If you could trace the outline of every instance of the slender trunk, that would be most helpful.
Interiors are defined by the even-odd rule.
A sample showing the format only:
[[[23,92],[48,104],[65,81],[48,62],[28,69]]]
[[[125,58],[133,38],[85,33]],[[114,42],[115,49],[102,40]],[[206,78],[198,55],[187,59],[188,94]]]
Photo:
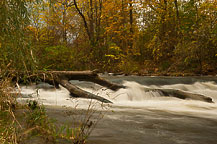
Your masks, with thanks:
[[[125,0],[122,0],[122,10],[121,14],[122,18],[122,22],[121,23],[123,30],[125,29],[126,25],[126,20],[125,7],[126,3],[125,5]],[[121,46],[125,53],[126,50],[127,52],[127,44],[125,39],[121,39],[120,44],[121,42]],[[125,38],[126,36],[126,35],[125,31],[122,32],[122,37]]]
[[[180,30],[179,31],[181,23],[179,15],[178,3],[177,0],[174,0],[174,3],[176,11],[176,22],[177,20],[176,27],[176,35],[179,36],[182,34]]]
[[[64,36],[62,36],[64,44],[65,43],[67,43],[67,38],[66,25],[66,16],[67,4],[67,0],[65,0],[63,4],[64,7],[63,12],[63,17],[62,21],[63,25],[63,30],[62,35]]]
[[[129,9],[130,23],[130,42],[129,40],[130,44],[129,42],[130,49],[130,53],[132,53],[133,43],[133,32],[134,34],[133,29],[133,1],[131,0],[129,2]]]
[[[130,0],[129,6],[130,6],[129,14],[130,16],[130,31],[132,35],[133,33],[133,4],[132,0]]]
[[[90,36],[91,40],[90,38],[91,44],[92,47],[94,44],[94,21],[93,14],[94,16],[93,5],[93,0],[90,0],[90,17],[89,15],[90,21],[89,26],[90,30],[90,34],[91,38]]]
[[[98,13],[99,9],[97,0],[93,0],[96,2],[94,2],[95,12],[95,28],[96,38],[97,41],[98,37],[98,18],[100,17],[98,15],[99,11]]]
[[[101,22],[102,8],[102,0],[99,0],[99,8],[96,4],[96,41],[100,40],[99,39],[100,34],[101,30]]]
[[[163,10],[164,10],[161,15],[161,26],[159,39],[160,39],[162,42],[165,37],[166,29],[166,24],[165,19],[167,15],[167,0],[164,0],[163,3]]]
[[[90,42],[91,40],[91,36],[87,23],[86,19],[84,15],[79,8],[77,4],[76,0],[72,1],[74,2],[74,5],[78,13],[82,19],[84,24],[85,29],[89,39]]]
[[[178,23],[179,24],[180,24],[179,13],[178,4],[177,0],[174,0],[174,4],[176,9],[176,16]]]

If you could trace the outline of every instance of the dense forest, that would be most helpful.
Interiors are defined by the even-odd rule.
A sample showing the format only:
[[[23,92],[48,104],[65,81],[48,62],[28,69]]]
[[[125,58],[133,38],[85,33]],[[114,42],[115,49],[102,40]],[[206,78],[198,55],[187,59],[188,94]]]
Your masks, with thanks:
[[[148,74],[149,73],[172,73],[176,72],[200,74],[216,74],[217,66],[217,2],[213,0],[148,0],[144,1],[140,0],[43,0],[2,0],[0,3],[0,61],[2,69],[9,66],[14,69],[31,71],[38,70],[75,70],[98,69],[101,71]]]
[[[85,72],[89,75],[88,80],[114,89],[123,88],[116,84],[111,87],[112,84],[98,77],[97,72],[108,72],[129,74],[150,75],[173,75],[177,76],[196,75],[217,75],[217,1],[215,0],[0,0],[0,143],[13,144],[23,143],[30,136],[36,134],[45,138],[45,144],[58,138],[71,140],[74,144],[84,144],[94,125],[89,119],[93,114],[90,108],[87,111],[86,117],[77,128],[57,127],[50,121],[43,106],[40,106],[37,101],[30,101],[23,105],[19,104],[16,99],[21,93],[15,91],[20,89],[19,83],[28,84],[34,78],[33,82],[47,78],[47,81],[51,80],[54,87],[57,81],[53,77],[56,71],[56,79],[67,89],[72,91],[90,98],[89,93],[81,93],[77,87],[70,84],[71,76],[68,74],[69,79],[61,79],[66,77],[59,74],[61,72],[65,74],[67,69],[69,71],[76,71],[73,79],[80,80],[85,80],[80,74]],[[168,95],[172,93],[176,93],[176,97],[185,96],[196,97],[192,94],[187,94],[176,90],[175,92],[167,89],[151,89]],[[104,101],[104,99],[92,95],[95,99]],[[96,70],[90,71],[78,72],[75,70]],[[204,101],[213,102],[208,97]],[[73,72],[69,72],[72,76]]]

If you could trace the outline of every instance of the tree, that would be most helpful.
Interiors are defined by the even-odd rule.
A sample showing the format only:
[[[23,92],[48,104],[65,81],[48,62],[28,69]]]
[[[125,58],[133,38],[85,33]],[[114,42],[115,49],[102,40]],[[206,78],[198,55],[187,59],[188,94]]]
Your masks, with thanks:
[[[88,69],[97,68],[102,70],[117,71],[137,71],[144,68],[149,67],[151,71],[157,70],[162,71],[181,71],[188,69],[204,72],[208,69],[213,69],[210,67],[215,67],[216,52],[215,48],[216,44],[216,22],[215,24],[216,14],[215,1],[204,1],[200,0],[196,1],[192,0],[187,1],[169,0],[140,1],[134,0],[56,0],[51,3],[47,0],[33,5],[31,13],[31,20],[32,24],[28,26],[30,32],[28,32],[34,49],[37,49],[34,54],[39,58],[39,62],[43,66],[53,69]]]
[[[13,1],[9,0],[4,0],[0,1],[0,59],[1,67],[7,66],[9,63],[12,69],[21,70],[34,70],[35,60],[32,50],[29,43],[29,39],[26,36],[27,29],[26,29],[30,22],[27,7],[27,1],[23,0],[17,0]]]

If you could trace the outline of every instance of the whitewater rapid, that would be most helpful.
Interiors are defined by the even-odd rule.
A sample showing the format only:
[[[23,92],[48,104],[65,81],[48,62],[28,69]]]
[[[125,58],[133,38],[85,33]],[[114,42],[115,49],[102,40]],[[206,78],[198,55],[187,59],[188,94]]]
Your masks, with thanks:
[[[114,107],[126,107],[130,108],[131,107],[145,109],[143,108],[158,110],[174,112],[191,113],[207,115],[217,115],[217,85],[214,81],[202,82],[196,82],[192,84],[183,84],[161,85],[143,85],[136,82],[130,81],[123,81],[123,85],[127,87],[126,89],[121,89],[115,92],[106,88],[99,86],[99,85],[87,82],[83,82],[83,85],[79,85],[77,81],[79,87],[83,89],[96,95],[101,96],[112,101],[114,103],[109,106]],[[36,100],[45,105],[64,106],[69,107],[73,107],[77,106],[81,108],[87,107],[90,103],[92,104],[99,105],[100,110],[101,103],[94,100],[90,100],[81,98],[71,98],[68,91],[62,87],[60,89],[50,88],[45,84],[39,84],[41,85],[22,86],[20,90],[24,97],[18,99],[23,102],[30,100]],[[215,103],[210,103],[194,100],[184,100],[172,97],[162,97],[159,93],[155,92],[145,92],[144,89],[147,88],[165,88],[176,89],[204,95],[212,98]]]
[[[67,90],[62,87],[60,89],[56,89],[46,84],[33,85],[29,86],[21,86],[18,91],[22,94],[18,99],[19,102],[25,103],[30,100],[36,100],[41,104],[45,105],[49,116],[55,119],[62,124],[68,123],[72,123],[73,119],[71,115],[66,115],[67,111],[80,112],[81,109],[86,110],[90,105],[99,113],[103,112],[104,117],[96,126],[89,139],[89,143],[102,144],[100,143],[109,144],[113,143],[122,144],[148,143],[155,144],[216,144],[217,126],[217,77],[206,78],[202,77],[197,78],[193,77],[182,78],[178,77],[173,78],[165,77],[146,77],[130,76],[128,77],[106,77],[109,81],[122,84],[128,88],[124,89],[120,89],[117,91],[113,91],[93,83],[87,82],[71,81],[71,83],[86,91],[90,92],[96,95],[101,96],[113,102],[113,104],[103,104],[95,100],[79,98],[72,98]],[[169,89],[175,89],[197,94],[201,94],[213,98],[214,104],[196,100],[185,100],[172,97],[165,97],[156,92],[145,92],[146,88]],[[77,115],[77,117],[83,117],[83,112]]]

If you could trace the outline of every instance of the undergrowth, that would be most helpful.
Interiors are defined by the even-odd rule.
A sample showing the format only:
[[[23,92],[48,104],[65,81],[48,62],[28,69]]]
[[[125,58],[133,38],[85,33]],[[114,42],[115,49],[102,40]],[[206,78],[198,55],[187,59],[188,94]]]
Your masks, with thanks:
[[[86,143],[87,139],[94,128],[103,115],[97,112],[94,108],[94,104],[90,102],[89,106],[88,106],[87,110],[81,112],[80,114],[75,114],[76,110],[78,112],[80,111],[75,108],[69,112],[68,110],[68,115],[72,115],[72,123],[67,125],[59,125],[53,120],[48,117],[45,107],[41,105],[36,101],[29,101],[23,105],[19,104],[16,99],[19,93],[14,92],[15,89],[11,82],[13,80],[7,77],[0,80],[0,144],[23,144],[31,142],[31,138],[34,137],[43,139],[43,143],[47,143],[47,142],[56,144],[60,144],[62,139],[63,140],[70,144],[82,144]],[[21,110],[21,114],[16,114],[20,112]],[[78,115],[81,117],[79,119]]]
[[[3,144],[16,144],[18,140],[17,139],[17,128],[21,128],[21,127],[14,114],[14,112],[16,104],[16,99],[11,95],[13,94],[9,92],[13,90],[12,89],[10,83],[11,78],[7,78],[5,79],[1,79],[0,82],[0,143]]]

